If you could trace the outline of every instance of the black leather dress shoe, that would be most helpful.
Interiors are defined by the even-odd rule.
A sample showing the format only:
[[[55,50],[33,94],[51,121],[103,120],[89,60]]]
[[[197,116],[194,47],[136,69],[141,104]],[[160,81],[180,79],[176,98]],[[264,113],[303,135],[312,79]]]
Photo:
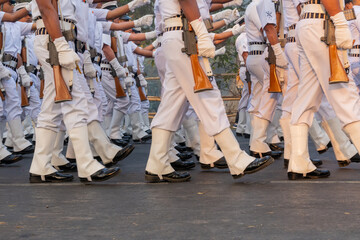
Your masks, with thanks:
[[[123,133],[124,136],[128,136],[128,137],[132,138],[132,134],[126,133],[127,132]]]
[[[181,142],[177,143],[178,145],[182,146],[186,146],[186,142]]]
[[[77,167],[76,163],[69,163],[71,162],[68,163],[64,165],[54,167],[58,170],[61,170],[63,172],[75,172],[77,171]]]
[[[315,169],[315,170],[311,172],[306,174],[305,176],[301,173],[288,172],[288,178],[289,180],[306,179],[310,179],[325,178],[330,176],[330,172],[329,170],[325,170]]]
[[[25,137],[25,139],[30,140],[33,138],[33,134],[26,134]]]
[[[149,129],[145,131],[147,133],[151,135],[152,133],[153,132]]]
[[[190,160],[191,161],[183,161],[179,159],[179,160],[176,161],[171,163],[171,165],[174,169],[174,170],[178,171],[181,170],[187,170],[191,169],[195,167],[195,163],[194,162]]]
[[[15,152],[13,153],[20,154],[25,154],[34,153],[34,147],[35,146],[31,145],[22,150],[17,152]]]
[[[139,139],[133,139],[133,142],[138,143],[146,143],[147,141],[152,139],[152,135],[148,134],[149,135],[146,135],[143,137]]]
[[[163,175],[162,176],[163,179],[161,180],[158,175],[153,174],[147,171],[145,171],[145,181],[151,183],[156,183],[164,181],[165,182],[184,182],[190,180],[191,177],[189,173],[187,172],[182,172],[182,173],[175,171],[171,173]]]
[[[263,153],[259,153],[251,151],[250,152],[250,156],[252,156],[256,158],[262,158],[260,157],[270,156],[274,158],[275,159],[276,159],[281,157],[283,153],[282,151],[272,151]]]
[[[264,156],[266,157],[258,158],[257,158],[247,166],[243,173],[242,173],[238,175],[233,175],[231,176],[235,179],[237,179],[245,175],[246,174],[251,174],[259,171],[265,168],[270,165],[274,162],[274,160],[273,158],[269,156]]]
[[[228,168],[228,166],[224,157],[221,158],[213,163],[214,166],[212,168],[211,164],[207,164],[199,163],[201,164],[201,168],[204,169],[211,169],[213,168],[224,169]]]
[[[339,167],[344,167],[348,166],[351,162],[350,160],[338,160],[337,162]]]
[[[282,142],[284,142],[284,137],[282,136],[278,138],[280,139],[279,140]]]
[[[6,165],[15,163],[23,159],[22,155],[16,154],[12,154],[0,160],[0,164],[6,164]]]
[[[179,152],[186,152],[187,148],[186,146],[176,145],[174,148]]]
[[[236,132],[237,137],[238,136],[241,136],[242,138],[243,134],[244,133],[240,133]]]
[[[74,158],[65,158],[71,163],[76,163],[76,159]]]
[[[133,144],[130,144],[126,146],[117,153],[113,159],[113,161],[104,165],[107,167],[111,167],[120,161],[124,159],[131,154],[135,147]]]
[[[86,178],[80,178],[80,181],[85,183],[90,182],[98,182],[105,181],[113,177],[114,177],[120,173],[120,169],[119,167],[116,167],[112,168],[105,168],[101,169],[90,176],[91,180],[90,180]]]
[[[282,151],[283,153],[284,149],[284,145],[281,143],[277,143],[275,144],[268,144],[271,150],[274,151]]]
[[[317,167],[322,165],[323,164],[322,160],[316,159],[310,159],[315,166]],[[284,168],[288,168],[289,160],[290,159],[284,159]]]
[[[116,145],[121,147],[125,147],[128,143],[127,142],[122,140],[123,139],[110,139],[111,143],[115,144]]]
[[[30,183],[39,183],[54,182],[52,183],[61,182],[68,182],[73,180],[73,175],[64,173],[56,172],[53,173],[48,175],[46,175],[44,176],[44,180],[42,180],[40,175],[38,175],[30,173],[30,177],[29,179]]]
[[[177,154],[176,155],[182,160],[187,160],[191,158],[192,158],[192,154],[187,152],[181,152]]]
[[[332,146],[331,142],[329,142],[326,147],[325,149],[317,151],[320,155],[321,154],[325,153],[328,149],[332,147]]]
[[[360,156],[357,152],[350,160],[352,162],[360,163]]]

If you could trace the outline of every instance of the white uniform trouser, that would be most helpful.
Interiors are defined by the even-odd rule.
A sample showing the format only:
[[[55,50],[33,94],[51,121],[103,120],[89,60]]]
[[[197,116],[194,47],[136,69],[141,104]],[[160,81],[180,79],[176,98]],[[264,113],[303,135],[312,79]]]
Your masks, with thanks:
[[[23,108],[23,114],[26,116],[30,116],[31,120],[35,122],[36,122],[38,115],[40,112],[41,105],[41,101],[39,96],[39,92],[35,86],[36,85],[32,85],[30,88],[29,106]],[[31,73],[29,75],[34,83],[40,80],[37,80],[37,76]]]
[[[39,35],[35,37],[34,46],[35,52],[44,71],[45,80],[44,96],[40,114],[38,116],[38,123],[37,128],[42,128],[57,132],[62,121],[64,121],[66,128],[69,132],[73,129],[87,126],[87,121],[88,115],[86,111],[87,109],[87,101],[77,74],[73,70],[73,83],[71,95],[73,100],[59,103],[54,103],[55,94],[55,90],[53,73],[53,69],[47,61],[49,54],[47,47],[49,40],[49,35]],[[32,173],[40,175],[46,175],[58,171],[49,164],[51,160],[51,154],[46,160],[43,156],[41,157],[34,154],[32,165],[30,171]],[[80,177],[87,177],[99,170],[103,168],[103,166],[95,160],[82,158],[84,162],[78,163],[78,173]],[[53,142],[48,142],[46,148],[42,147],[49,152],[52,152],[53,146]],[[85,166],[80,168],[79,166]]]
[[[251,75],[251,99],[249,103],[248,110],[249,113],[257,113],[259,110],[260,102],[261,98],[261,94],[263,86],[264,70],[261,64],[259,63],[261,63],[263,59],[262,55],[249,55],[247,59],[246,64],[248,70]]]
[[[346,125],[360,120],[359,97],[356,86],[351,75],[349,75],[350,83],[345,83],[329,84],[330,70],[328,48],[320,39],[324,34],[323,24],[325,20],[317,19],[306,19],[301,21],[297,24],[296,33],[296,40],[299,48],[300,58],[300,81],[298,89],[298,95],[293,106],[291,124],[306,124],[310,127],[313,120],[314,114],[319,108],[323,95],[325,95],[341,122]],[[292,166],[290,158],[289,171],[303,173],[307,173],[313,170],[315,167],[311,162],[309,158],[305,157],[299,160]]]
[[[247,109],[247,108],[249,104],[250,96],[248,86],[246,79],[246,68],[241,66],[240,71],[240,78],[243,83],[243,86],[241,96],[238,107],[239,116],[239,120],[237,124],[237,127],[236,132],[239,133],[250,133],[250,129],[246,129],[250,126],[250,123],[247,123],[247,119],[248,119],[246,115],[248,114]]]
[[[359,57],[348,57],[349,61],[351,65],[351,73],[355,82],[356,86],[357,84],[358,89],[360,89],[360,62]]]
[[[152,127],[164,129],[170,131],[176,131],[179,127],[180,123],[179,120],[174,122],[171,127],[169,124],[169,117],[175,116],[180,117],[179,113],[183,113],[183,110],[186,106],[186,101],[188,100],[192,106],[205,127],[206,132],[211,136],[215,135],[229,127],[229,123],[226,114],[220,91],[215,85],[214,90],[197,93],[194,93],[194,81],[189,57],[180,50],[184,45],[182,38],[182,31],[173,31],[164,33],[162,47],[164,52],[170,52],[174,53],[165,55],[166,63],[166,67],[165,80],[163,85],[164,91],[158,111],[152,122]]]
[[[5,130],[6,120],[6,119],[3,115],[3,103],[1,99],[0,97],[0,163],[2,158],[3,159],[11,154],[3,144],[2,142],[3,138],[3,134]]]

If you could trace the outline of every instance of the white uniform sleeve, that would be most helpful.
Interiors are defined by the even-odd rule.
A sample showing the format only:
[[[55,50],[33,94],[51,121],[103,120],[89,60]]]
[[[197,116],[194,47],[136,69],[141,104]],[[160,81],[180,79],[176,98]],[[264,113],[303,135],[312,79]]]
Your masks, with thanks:
[[[104,9],[97,9],[91,8],[91,9],[93,13],[96,17],[98,21],[106,21],[106,17],[109,11],[110,10]]]
[[[107,44],[105,45],[111,46],[111,38],[109,34],[104,34],[103,33],[102,38],[103,45]]]
[[[292,0],[295,7],[297,7],[300,3],[300,1],[298,0]]]
[[[0,12],[0,22],[2,22],[2,19],[5,14],[5,12],[1,11]]]
[[[262,29],[263,28],[268,24],[272,24],[276,25],[276,17],[275,4],[271,1],[273,0],[261,0],[257,6],[257,11],[260,19],[261,25]]]
[[[128,43],[130,35],[132,34],[130,33],[125,32],[121,31],[118,31],[121,36],[123,39],[123,41],[125,44]]]
[[[110,34],[110,31],[112,30],[110,30],[112,23],[113,22],[101,22],[103,29],[103,33]]]
[[[33,23],[17,22],[17,24],[19,24],[21,33],[21,37],[22,36],[28,35],[32,33],[32,29]]]
[[[131,42],[128,43],[128,44],[132,52],[134,52],[137,47],[138,49],[138,47],[135,43]]]

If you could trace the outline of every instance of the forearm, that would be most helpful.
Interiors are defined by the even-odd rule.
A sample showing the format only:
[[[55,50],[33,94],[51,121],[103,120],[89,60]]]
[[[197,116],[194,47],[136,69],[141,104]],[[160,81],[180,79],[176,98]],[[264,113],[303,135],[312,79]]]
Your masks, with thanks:
[[[128,21],[130,22],[113,23],[111,25],[110,29],[113,30],[120,30],[124,31],[130,29],[134,27],[134,22],[132,21]]]
[[[267,38],[269,41],[271,45],[275,45],[275,44],[279,43],[278,36],[277,37],[277,32],[276,28],[274,24],[267,24],[264,28],[264,30],[266,34]]]
[[[50,36],[53,40],[63,36],[62,35],[60,27],[58,14],[53,6],[49,0],[36,0],[37,3],[45,26]]]
[[[197,1],[189,0],[179,0],[180,5],[182,10],[189,22],[193,22],[192,21],[200,18],[200,15],[197,3],[195,2]]]
[[[152,57],[153,52],[152,51],[140,48],[136,48],[134,52],[135,53],[142,56],[149,57],[149,58]]]
[[[124,15],[130,11],[129,7],[127,6],[129,5],[125,5],[120,7],[119,7],[113,10],[109,11],[106,17],[107,20],[112,20],[121,16]]]
[[[27,14],[28,16],[28,11],[24,8],[22,9],[20,9],[20,10],[13,13],[5,13],[3,17],[2,21],[7,22],[13,22],[17,21],[22,18],[26,16]]]
[[[221,4],[215,3],[217,4],[212,4],[209,11],[211,12],[219,10],[223,8],[223,4]]]
[[[226,24],[224,20],[219,20],[221,21],[213,22],[213,29],[212,27],[211,31],[214,31],[221,28],[225,26]]]
[[[136,34],[132,33],[129,38],[129,41],[142,41],[146,40],[146,38],[145,33],[140,33]]]
[[[155,47],[151,44],[147,46],[142,49],[147,50],[151,51],[155,49]]]
[[[115,54],[109,45],[104,45],[102,49],[104,54],[106,58],[109,62],[115,58],[116,57]]]
[[[333,16],[340,12],[341,10],[340,5],[338,0],[321,0],[321,1],[329,15],[332,16]]]
[[[224,32],[217,34],[215,34],[214,41],[217,40],[225,40],[230,37],[234,36],[233,35],[231,31],[226,31],[228,32]]]

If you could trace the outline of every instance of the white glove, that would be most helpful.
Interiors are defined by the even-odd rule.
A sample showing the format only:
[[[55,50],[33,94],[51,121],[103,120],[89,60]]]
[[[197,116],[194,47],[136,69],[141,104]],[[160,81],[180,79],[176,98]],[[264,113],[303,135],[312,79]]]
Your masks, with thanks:
[[[232,6],[240,7],[242,4],[243,0],[233,0],[235,1],[231,1],[227,3],[224,3],[223,6],[224,8],[229,7],[234,7]]]
[[[214,22],[227,18],[232,14],[232,10],[228,9],[226,10],[224,10],[220,12],[216,13],[212,15],[212,21]]]
[[[32,7],[32,1],[28,3],[25,7],[26,10],[30,13],[31,13]]]
[[[245,25],[239,26],[241,25],[237,24],[233,26],[231,30],[233,35],[234,36],[238,35],[245,31]]]
[[[127,4],[130,10],[130,11],[134,11],[137,8],[150,3],[150,0],[134,0],[132,1]]]
[[[353,45],[352,35],[351,34],[347,21],[343,12],[340,12],[335,15],[330,17],[331,19],[334,23],[335,27],[335,32],[336,44],[338,48],[347,49],[351,49]]]
[[[145,26],[150,27],[152,25],[153,21],[154,15],[153,15],[149,14],[151,15],[146,15],[136,20],[134,20],[134,27],[140,27]]]
[[[21,85],[25,87],[30,87],[31,83],[32,82],[30,77],[27,73],[24,66],[23,65],[21,66],[17,69],[18,76],[20,77],[21,81]]]
[[[201,17],[198,19],[194,20],[190,23],[192,27],[193,28],[198,40],[198,55],[200,56],[212,58],[215,56],[215,47],[206,28],[206,27]]]
[[[140,81],[140,85],[143,87],[147,87],[147,83],[148,84],[144,76],[142,75],[144,74],[139,74],[138,77]]]
[[[150,32],[146,32],[145,35],[146,40],[153,39],[157,37],[156,31],[152,31]]]
[[[270,46],[273,48],[275,56],[276,56],[276,66],[281,68],[286,69],[288,66],[288,62],[283,51],[282,50],[280,43],[277,43],[277,44]]]
[[[70,47],[68,43],[63,36],[59,38],[55,39],[54,42],[56,49],[58,52],[58,56],[60,64],[63,67],[72,70],[76,68],[76,65],[80,60],[78,56]]]
[[[0,79],[2,79],[6,78],[6,79],[11,77],[11,74],[9,70],[4,66],[3,65],[1,61],[0,64]]]
[[[126,72],[125,68],[121,66],[116,58],[113,59],[109,62],[110,64],[114,69],[118,78],[121,78],[126,77]]]
[[[97,74],[97,72],[91,60],[91,57],[89,51],[85,51],[83,55],[83,59],[84,65],[83,63],[84,75],[88,78],[96,78]]]
[[[130,75],[124,79],[124,84],[125,82],[126,87],[131,87],[133,84],[133,79],[131,75]]]
[[[232,10],[231,16],[230,14],[229,17],[225,18],[224,20],[226,24],[227,25],[228,25],[236,20],[240,17],[240,15],[237,9],[233,9],[235,10]]]
[[[125,91],[126,87],[124,80],[121,80],[120,78],[120,82],[122,89],[124,89]]]
[[[157,50],[156,48],[154,51],[153,49],[152,56],[154,58],[155,58]]]
[[[226,52],[226,47],[225,46],[215,51],[215,56],[222,55],[224,55]]]
[[[155,48],[157,48],[159,43],[158,38],[156,38],[155,41],[152,42],[152,46]]]

